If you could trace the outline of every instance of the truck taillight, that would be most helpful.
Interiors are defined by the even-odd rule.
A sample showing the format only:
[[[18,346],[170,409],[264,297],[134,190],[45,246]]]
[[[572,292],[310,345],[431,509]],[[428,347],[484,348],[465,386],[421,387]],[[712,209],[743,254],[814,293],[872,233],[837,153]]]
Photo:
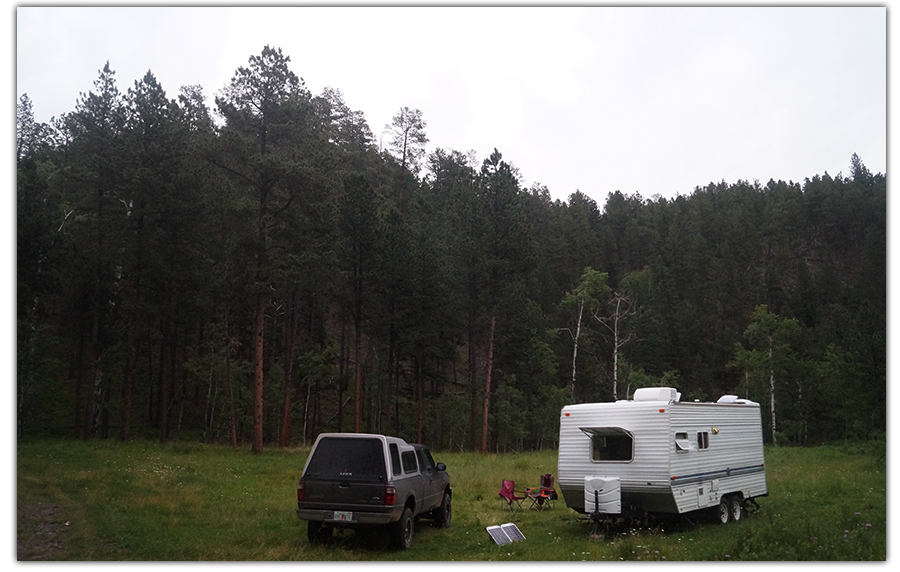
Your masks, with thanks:
[[[384,502],[385,505],[394,505],[396,502],[396,488],[389,485],[385,487]]]
[[[305,486],[303,482],[301,481],[302,482],[298,482],[297,493],[297,498],[298,502],[301,502],[305,500]]]

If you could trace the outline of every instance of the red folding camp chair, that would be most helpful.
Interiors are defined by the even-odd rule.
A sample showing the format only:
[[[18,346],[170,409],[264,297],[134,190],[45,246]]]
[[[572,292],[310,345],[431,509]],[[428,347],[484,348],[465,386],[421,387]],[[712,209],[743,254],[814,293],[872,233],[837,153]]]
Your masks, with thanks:
[[[542,510],[545,508],[552,508],[552,502],[558,499],[557,493],[553,487],[553,478],[552,474],[543,474],[540,479],[541,483],[540,488],[530,488],[526,490],[528,498],[531,500],[531,508],[535,508]]]
[[[516,491],[514,481],[508,480],[503,480],[501,489],[498,493],[505,508],[512,512],[522,509],[522,501],[528,498],[525,494],[520,495],[521,491]]]

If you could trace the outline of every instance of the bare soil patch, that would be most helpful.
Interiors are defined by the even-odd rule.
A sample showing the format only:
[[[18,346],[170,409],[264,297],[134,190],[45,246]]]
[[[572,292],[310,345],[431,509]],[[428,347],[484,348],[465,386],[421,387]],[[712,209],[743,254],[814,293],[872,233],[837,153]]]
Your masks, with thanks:
[[[19,503],[17,507],[17,560],[22,561],[39,561],[64,559],[66,545],[65,536],[68,529],[68,523],[58,506],[47,503]]]

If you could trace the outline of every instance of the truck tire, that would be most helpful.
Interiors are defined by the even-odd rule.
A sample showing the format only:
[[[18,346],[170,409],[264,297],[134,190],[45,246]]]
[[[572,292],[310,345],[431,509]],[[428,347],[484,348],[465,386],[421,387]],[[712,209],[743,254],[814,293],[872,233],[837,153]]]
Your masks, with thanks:
[[[314,521],[310,520],[308,523],[308,538],[311,544],[321,544],[326,542],[332,535],[332,527],[329,526],[319,521]]]
[[[448,528],[451,523],[452,513],[451,502],[451,498],[450,494],[445,492],[441,504],[434,512],[434,518],[439,528]]]
[[[412,512],[410,508],[405,507],[400,519],[396,522],[389,525],[389,537],[392,548],[403,550],[409,549],[412,543],[414,528],[414,521]]]

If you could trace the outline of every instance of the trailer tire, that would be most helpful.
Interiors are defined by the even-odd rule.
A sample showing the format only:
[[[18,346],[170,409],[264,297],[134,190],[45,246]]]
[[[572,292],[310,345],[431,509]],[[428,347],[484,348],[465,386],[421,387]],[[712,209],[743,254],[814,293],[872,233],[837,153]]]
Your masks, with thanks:
[[[731,520],[730,508],[730,504],[727,497],[722,497],[718,505],[713,508],[713,514],[717,523],[726,524]]]
[[[739,495],[734,495],[729,499],[730,515],[730,520],[737,522],[741,519],[743,510],[743,505],[742,500]]]

